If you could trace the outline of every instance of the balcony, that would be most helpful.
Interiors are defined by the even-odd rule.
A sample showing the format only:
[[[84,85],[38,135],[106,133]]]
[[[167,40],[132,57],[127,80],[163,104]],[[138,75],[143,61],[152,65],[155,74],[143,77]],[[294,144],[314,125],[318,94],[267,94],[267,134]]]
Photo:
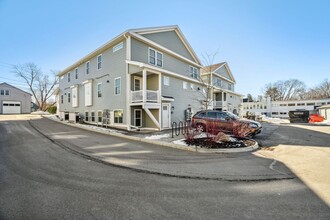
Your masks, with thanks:
[[[227,107],[227,101],[213,101],[213,107],[218,107],[222,108],[223,107]]]
[[[131,91],[131,103],[146,103],[144,102],[159,103],[160,101],[160,99],[159,90],[155,91],[151,90],[145,90],[145,94],[143,90],[139,90],[137,91]]]

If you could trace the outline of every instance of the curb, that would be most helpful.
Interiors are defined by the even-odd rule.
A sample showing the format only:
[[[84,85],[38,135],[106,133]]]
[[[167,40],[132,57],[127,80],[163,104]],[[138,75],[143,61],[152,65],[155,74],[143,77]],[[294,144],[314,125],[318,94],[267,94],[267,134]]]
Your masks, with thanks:
[[[160,146],[173,148],[176,149],[193,152],[204,153],[238,153],[249,152],[257,150],[259,147],[259,145],[257,141],[255,141],[255,144],[251,146],[243,148],[239,148],[219,149],[206,149],[198,147],[197,148],[193,147],[187,147],[182,145],[160,141],[156,141],[138,137],[125,135],[125,134],[118,133],[114,133],[98,130],[92,129],[82,126],[77,125],[74,123],[67,123],[63,121],[54,120],[43,115],[40,115],[44,118],[67,125],[94,132],[95,132],[112,136],[116,137],[125,138],[125,139],[137,141]]]

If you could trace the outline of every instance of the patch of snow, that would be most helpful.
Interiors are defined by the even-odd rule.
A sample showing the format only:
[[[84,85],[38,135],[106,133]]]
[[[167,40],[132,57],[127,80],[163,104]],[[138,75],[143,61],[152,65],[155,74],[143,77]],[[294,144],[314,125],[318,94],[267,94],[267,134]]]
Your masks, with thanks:
[[[171,136],[168,134],[163,134],[161,135],[154,135],[145,137],[145,139],[156,140],[158,140],[162,138],[167,138]]]
[[[36,112],[31,112],[32,115],[50,115],[50,113],[49,112],[39,111],[34,111]]]
[[[266,122],[278,124],[283,123],[289,123],[289,120],[287,119],[276,118],[268,117],[264,115],[260,116],[261,121]]]
[[[117,130],[107,128],[95,126],[95,125],[79,124],[77,123],[76,125],[87,128],[95,130],[108,132],[111,133],[124,133]]]
[[[50,115],[44,115],[44,117],[54,120],[60,121],[60,118],[56,115],[48,114]]]
[[[176,140],[171,143],[175,144],[182,145],[184,146],[188,146],[184,140],[185,139],[179,139],[181,140]]]

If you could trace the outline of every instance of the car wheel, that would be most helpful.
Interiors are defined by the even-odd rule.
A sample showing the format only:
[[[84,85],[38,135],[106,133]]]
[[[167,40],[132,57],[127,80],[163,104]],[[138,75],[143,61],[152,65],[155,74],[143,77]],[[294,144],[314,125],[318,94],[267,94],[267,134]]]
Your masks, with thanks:
[[[205,129],[204,125],[200,124],[197,124],[196,126],[196,130],[199,132],[204,132],[205,130]]]

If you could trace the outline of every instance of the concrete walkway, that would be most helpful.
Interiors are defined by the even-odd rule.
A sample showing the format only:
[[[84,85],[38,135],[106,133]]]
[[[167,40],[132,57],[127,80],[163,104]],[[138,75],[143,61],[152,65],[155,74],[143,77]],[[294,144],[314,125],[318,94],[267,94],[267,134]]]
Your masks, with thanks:
[[[275,160],[258,157],[251,153],[219,154],[204,154],[176,149],[135,141],[125,138],[116,137],[103,134],[78,128],[44,118],[34,119],[29,121],[30,125],[52,141],[62,147],[70,151],[83,156],[90,160],[96,160],[100,162],[131,169],[139,171],[177,177],[237,181],[250,181],[273,180],[294,178],[294,176],[287,167]]]

